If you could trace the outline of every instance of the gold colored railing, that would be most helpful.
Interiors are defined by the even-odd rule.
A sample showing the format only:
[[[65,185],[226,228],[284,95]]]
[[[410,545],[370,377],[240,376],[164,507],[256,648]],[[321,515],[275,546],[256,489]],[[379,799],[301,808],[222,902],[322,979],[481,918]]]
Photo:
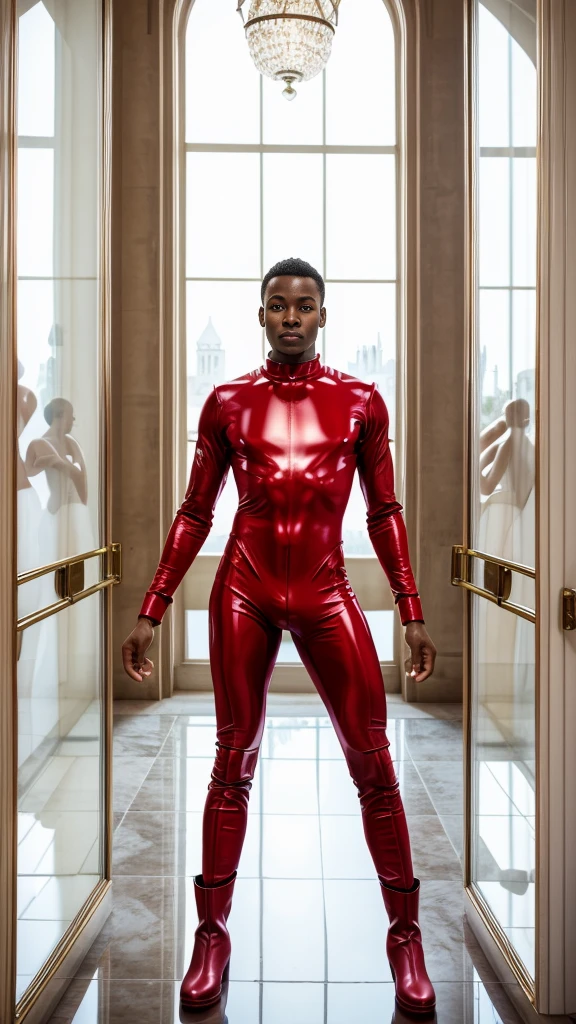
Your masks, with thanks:
[[[459,545],[454,545],[452,549],[452,560],[451,583],[464,588],[535,624],[536,618],[535,610],[526,607],[509,600],[512,584],[512,573],[518,573],[532,579],[536,578],[535,569]],[[472,558],[484,561],[484,587],[479,587],[471,581]]]
[[[59,600],[17,620],[16,628],[19,632],[36,623],[101,590],[121,582],[122,571],[121,556],[121,546],[118,542],[43,566],[20,574],[17,579],[18,587],[51,573],[55,573],[55,590]],[[84,588],[84,564],[88,559],[100,557],[101,565],[101,579],[90,587]]]

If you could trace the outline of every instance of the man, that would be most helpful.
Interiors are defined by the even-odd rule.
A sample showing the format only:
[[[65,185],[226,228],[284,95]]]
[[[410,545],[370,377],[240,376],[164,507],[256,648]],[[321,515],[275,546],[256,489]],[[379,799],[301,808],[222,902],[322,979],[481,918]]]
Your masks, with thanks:
[[[209,599],[210,657],[217,716],[217,753],[203,818],[202,874],[194,879],[199,921],[191,963],[180,992],[185,1008],[207,1007],[219,999],[223,974],[230,958],[230,940],[226,925],[247,822],[248,799],[264,725],[266,693],[284,629],[290,630],[296,647],[325,704],[339,738],[360,799],[364,829],[390,920],[387,950],[401,1009],[428,1014],[435,1005],[434,991],[426,973],[418,921],[419,882],[413,875],[408,830],[386,736],[386,702],[379,662],[367,622],[348,581],[343,556],[341,526],[356,467],[367,505],[368,532],[396,599],[412,657],[412,674],[418,682],[431,676],[436,652],[427,632],[410,563],[402,508],[395,498],[386,406],[376,386],[321,364],[314,347],[319,329],[325,326],[324,280],[312,266],[296,258],[277,263],[264,277],[259,317],[271,349],[264,365],[230,382],[214,387],[201,410],[196,451],[187,492],[169,532],[159,565],[142,605],[139,622],[123,646],[124,666],[131,677],[139,681],[154,667],[145,654],[173,594],[207,536],[230,464],[238,487],[239,505]]]

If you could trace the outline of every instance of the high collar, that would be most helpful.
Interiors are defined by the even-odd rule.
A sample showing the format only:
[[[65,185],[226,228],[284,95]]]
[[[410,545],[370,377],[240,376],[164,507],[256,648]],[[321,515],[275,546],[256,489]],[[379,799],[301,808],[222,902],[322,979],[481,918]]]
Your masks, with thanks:
[[[316,378],[322,374],[324,368],[320,361],[320,354],[316,353],[312,359],[298,363],[285,363],[277,361],[267,357],[264,364],[261,369],[264,376],[268,377],[269,379],[283,383],[289,383],[292,381],[305,381]]]

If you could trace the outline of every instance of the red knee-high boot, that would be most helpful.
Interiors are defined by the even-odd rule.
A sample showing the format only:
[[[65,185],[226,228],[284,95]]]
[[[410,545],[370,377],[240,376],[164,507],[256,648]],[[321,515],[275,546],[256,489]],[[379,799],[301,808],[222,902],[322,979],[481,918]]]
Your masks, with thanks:
[[[407,892],[389,888],[379,875],[384,902],[390,921],[390,926],[387,939],[387,953],[396,987],[396,1000],[403,1011],[415,1014],[431,1014],[435,1006],[435,992],[426,971],[420,928],[418,922],[418,911],[420,883],[415,877],[412,888]]]
[[[181,985],[180,994],[182,1005],[190,1009],[206,1007],[216,1003],[220,998],[222,990],[222,977],[230,959],[231,945],[227,925],[227,921],[231,908],[236,871],[230,879],[212,886],[204,886],[202,874],[194,877],[194,889],[199,920],[195,935],[194,948],[190,965]]]
[[[419,880],[414,878],[408,829],[397,778],[387,745],[363,755],[361,760],[350,754],[348,758],[359,791],[365,835],[374,861],[390,923],[387,940],[387,952],[395,982],[397,1003],[401,1009],[409,1013],[430,1014],[435,1008],[435,993],[426,971],[420,930],[418,922]]]

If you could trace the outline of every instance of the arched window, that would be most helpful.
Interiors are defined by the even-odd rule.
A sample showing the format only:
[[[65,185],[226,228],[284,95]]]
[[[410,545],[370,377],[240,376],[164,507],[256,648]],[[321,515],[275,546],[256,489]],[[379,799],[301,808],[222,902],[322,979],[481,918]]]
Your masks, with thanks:
[[[399,336],[397,315],[399,282],[398,276],[396,39],[392,21],[384,0],[355,0],[343,3],[332,51],[326,70],[310,82],[299,85],[297,98],[290,103],[282,96],[282,85],[259,75],[249,56],[241,21],[228,0],[195,0],[190,11],[185,40],[185,277],[188,468],[192,462],[200,409],[212,385],[235,377],[262,364],[269,348],[257,319],[262,275],[278,260],[295,255],[314,264],[326,279],[327,324],[317,346],[325,363],[377,384],[389,407],[392,443],[396,435],[396,400]],[[375,557],[366,530],[366,506],[356,480],[344,522],[345,554]],[[231,473],[215,513],[212,531],[202,551],[216,553],[223,551],[238,501]],[[393,611],[382,611],[372,620],[383,660],[392,660]]]

